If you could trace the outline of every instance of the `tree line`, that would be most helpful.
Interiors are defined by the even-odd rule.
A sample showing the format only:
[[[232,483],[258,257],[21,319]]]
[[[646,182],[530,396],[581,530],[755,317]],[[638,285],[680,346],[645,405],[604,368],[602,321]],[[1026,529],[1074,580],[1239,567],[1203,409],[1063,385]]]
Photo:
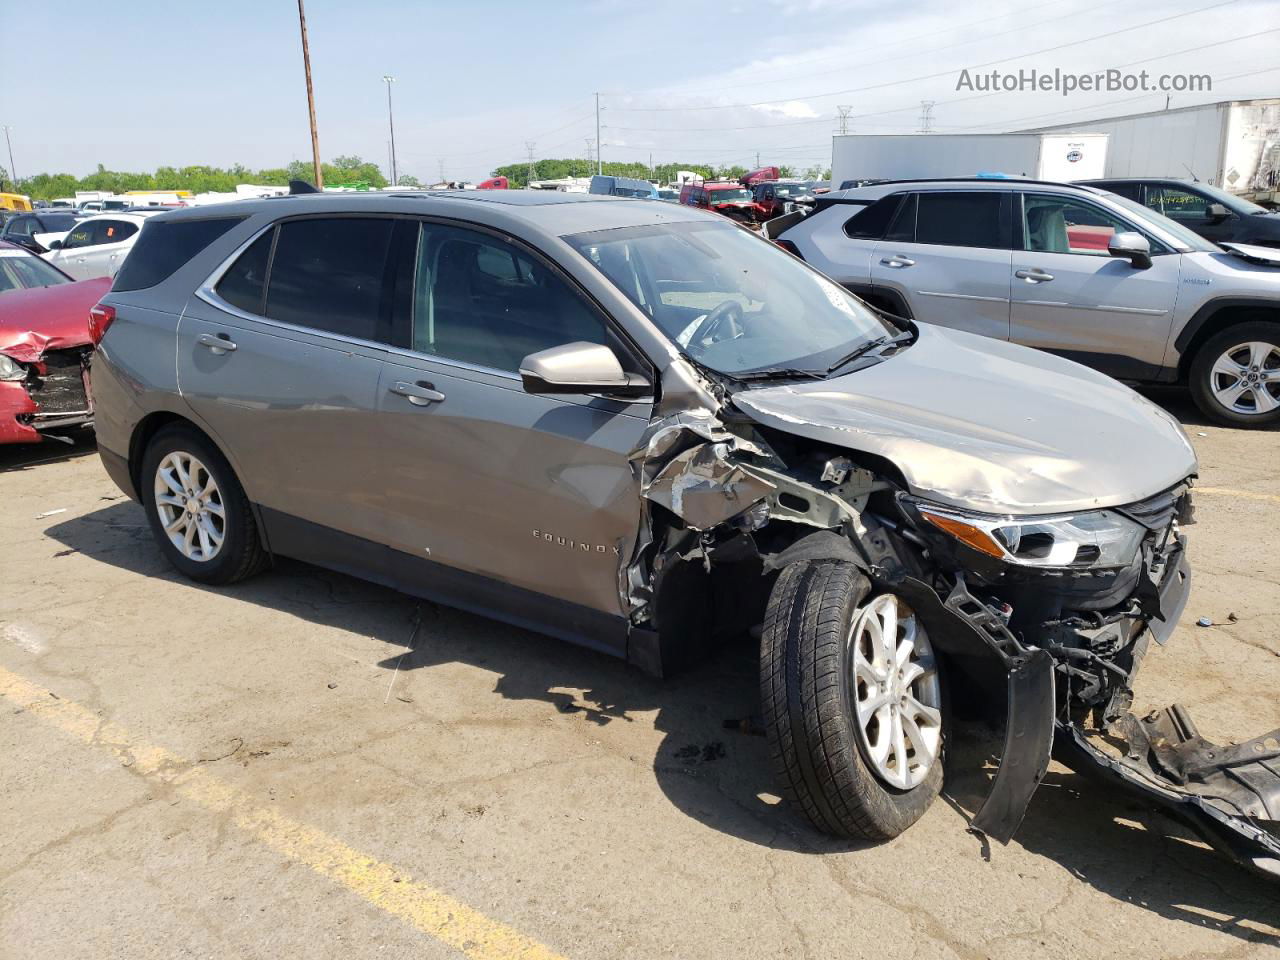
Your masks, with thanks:
[[[0,192],[12,191],[43,200],[74,196],[77,191],[106,191],[119,194],[134,190],[188,190],[193,193],[233,192],[238,184],[286,186],[291,179],[313,181],[313,170],[310,162],[294,161],[285,167],[254,170],[239,164],[227,168],[199,165],[181,167],[163,166],[150,173],[107,170],[101,163],[94,172],[81,178],[69,173],[41,173],[13,182],[4,167],[0,166]],[[679,171],[691,171],[707,179],[736,179],[748,172],[746,167],[691,163],[670,163],[651,166],[637,162],[604,162],[604,174],[671,183]],[[356,156],[340,156],[321,165],[325,185],[362,184],[375,189],[390,185],[378,165]],[[597,170],[583,158],[557,159],[547,158],[533,163],[534,180],[545,180],[591,176]],[[507,176],[511,186],[518,188],[528,185],[529,164],[513,163],[493,169],[491,176]],[[782,177],[829,178],[831,170],[816,166],[802,170],[783,165],[780,169]],[[402,173],[398,186],[422,186],[416,177]]]

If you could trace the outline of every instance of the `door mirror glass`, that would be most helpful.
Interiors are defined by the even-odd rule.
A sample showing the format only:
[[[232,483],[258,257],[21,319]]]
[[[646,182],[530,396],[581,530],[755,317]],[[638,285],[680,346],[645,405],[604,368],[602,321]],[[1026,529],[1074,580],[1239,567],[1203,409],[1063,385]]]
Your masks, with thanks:
[[[532,394],[589,394],[598,393],[623,397],[635,397],[647,395],[651,392],[651,385],[642,375],[626,373],[614,352],[607,346],[583,342],[573,342],[527,355],[520,364],[519,370],[525,391]]]
[[[1222,203],[1211,203],[1207,209],[1207,215],[1208,219],[1216,223],[1230,218],[1230,212]]]
[[[48,244],[48,250],[57,250],[63,248],[63,241],[61,240],[55,239]]]
[[[1115,233],[1110,239],[1108,245],[1108,254],[1113,257],[1128,259],[1135,268],[1146,268],[1151,266],[1150,245],[1147,239],[1137,232],[1127,231]]]

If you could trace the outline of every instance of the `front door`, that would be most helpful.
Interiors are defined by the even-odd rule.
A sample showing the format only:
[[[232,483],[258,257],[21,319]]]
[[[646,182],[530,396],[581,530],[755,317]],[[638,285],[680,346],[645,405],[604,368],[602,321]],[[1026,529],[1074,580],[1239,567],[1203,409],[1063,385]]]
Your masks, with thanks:
[[[1028,193],[1021,197],[1022,249],[1015,253],[1010,278],[1013,341],[1064,355],[1119,378],[1140,380],[1157,379],[1163,362],[1179,284],[1181,257],[1148,235],[1153,254],[1151,267],[1137,269],[1126,259],[1110,257],[1106,246],[1115,232],[1140,232],[1137,227],[1087,199],[1065,195]]]
[[[379,379],[387,344],[396,342],[385,280],[389,273],[395,220],[378,218],[310,218],[282,222],[248,247],[213,287],[190,299],[178,326],[178,389],[197,417],[227,450],[250,499],[270,511],[267,528],[300,520],[370,540],[379,540],[384,527],[376,429]]]
[[[391,353],[378,391],[381,485],[391,520],[386,542],[410,557],[426,558],[461,574],[503,583],[525,594],[568,601],[566,617],[622,616],[618,570],[630,557],[640,523],[640,490],[628,460],[649,422],[652,404],[586,396],[538,396],[524,393],[517,370],[527,354],[571,342],[608,343],[627,365],[635,363],[613,338],[607,321],[550,263],[509,239],[473,229],[423,222],[417,250],[412,349]],[[588,625],[566,623],[563,632],[579,636],[595,633]],[[454,582],[453,589],[465,595],[470,587]]]
[[[1000,339],[1009,338],[1009,297],[1008,278],[1011,259],[1011,197],[1006,191],[928,191],[909,195],[900,206],[884,238],[875,246],[871,258],[872,287],[894,291],[908,304],[914,319]]]

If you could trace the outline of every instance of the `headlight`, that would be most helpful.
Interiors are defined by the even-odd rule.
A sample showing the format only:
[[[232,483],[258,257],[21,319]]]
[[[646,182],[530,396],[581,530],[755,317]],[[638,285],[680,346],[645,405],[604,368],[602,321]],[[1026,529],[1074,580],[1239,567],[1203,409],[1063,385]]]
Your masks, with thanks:
[[[921,516],[934,526],[982,553],[1015,564],[1032,567],[1078,568],[1123,567],[1133,562],[1146,531],[1142,526],[1115,512],[1105,510],[1072,515],[1038,518],[993,517],[972,515],[924,504],[916,504]]]
[[[6,355],[0,354],[0,381],[16,381],[25,379],[26,375],[26,369],[16,361]]]

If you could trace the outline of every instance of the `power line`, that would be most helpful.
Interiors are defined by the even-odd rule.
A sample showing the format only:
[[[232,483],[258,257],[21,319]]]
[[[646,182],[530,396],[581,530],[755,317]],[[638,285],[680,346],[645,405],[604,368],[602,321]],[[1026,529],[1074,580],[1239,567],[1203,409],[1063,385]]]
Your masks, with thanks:
[[[925,75],[840,90],[818,92],[775,99],[742,103],[670,108],[652,108],[653,111],[681,110],[685,111],[759,107],[881,89],[954,75],[954,68]],[[967,69],[975,70],[1060,50],[1182,18],[1236,3],[1240,0],[1219,0],[1214,3],[1188,11],[1167,16],[1044,48],[973,65]],[[628,108],[636,112],[641,108]]]

